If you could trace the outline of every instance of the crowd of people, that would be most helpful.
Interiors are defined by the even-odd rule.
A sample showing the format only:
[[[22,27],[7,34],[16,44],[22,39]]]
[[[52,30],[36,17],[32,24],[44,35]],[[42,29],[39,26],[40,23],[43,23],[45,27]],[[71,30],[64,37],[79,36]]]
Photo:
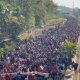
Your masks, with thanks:
[[[77,42],[77,41],[79,34],[79,30],[80,30],[76,19],[72,17],[69,17],[69,20],[67,17],[67,20],[65,24],[64,23],[63,27],[58,27],[58,26],[54,28],[51,28],[46,31],[47,30],[42,31],[42,35],[39,36],[34,39],[32,39],[29,41],[21,43],[17,48],[12,51],[9,52],[3,55],[0,60],[0,80],[4,80],[3,78],[4,76],[5,80],[47,80],[48,78],[52,78],[52,80],[61,80],[64,76],[68,66],[71,64],[72,64],[72,62],[70,58],[62,53],[61,48],[63,47],[62,43],[66,40],[69,40],[73,42]]]

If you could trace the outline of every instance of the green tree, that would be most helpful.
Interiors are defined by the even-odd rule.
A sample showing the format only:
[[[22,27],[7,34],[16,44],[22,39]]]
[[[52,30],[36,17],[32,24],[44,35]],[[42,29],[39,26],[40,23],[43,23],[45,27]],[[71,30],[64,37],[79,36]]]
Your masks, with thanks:
[[[52,16],[53,16],[54,12],[56,15],[57,9],[56,3],[55,5],[52,0],[23,0],[25,1],[20,0],[16,0],[16,5],[20,6],[20,7],[22,10],[22,16],[23,14],[26,18],[26,27],[30,28],[28,27],[32,26],[36,26],[41,27],[44,22],[45,24],[45,20],[49,18],[46,18]],[[33,25],[30,24],[33,22]],[[50,15],[51,16],[49,16],[49,15]],[[33,20],[33,21],[32,22],[32,20]]]
[[[35,9],[34,7],[35,15],[35,25],[41,27],[43,22],[44,24],[45,22],[45,21],[47,18],[46,19],[47,15],[53,16],[54,12],[57,12],[57,7],[53,2],[52,0],[44,0],[46,1],[42,0],[34,0],[36,1],[35,4]]]

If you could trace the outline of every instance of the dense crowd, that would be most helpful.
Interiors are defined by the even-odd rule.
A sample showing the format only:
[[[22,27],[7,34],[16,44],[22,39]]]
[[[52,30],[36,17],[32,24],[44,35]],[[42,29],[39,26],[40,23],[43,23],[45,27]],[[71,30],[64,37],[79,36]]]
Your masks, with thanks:
[[[73,42],[77,42],[78,36],[79,36],[79,32],[80,30],[77,22],[78,22],[75,18],[71,17],[70,16],[68,20],[68,17],[67,20],[63,27],[60,27],[56,26],[58,27],[48,29],[47,31],[45,30],[41,33],[43,34],[39,36],[34,39],[32,39],[29,41],[22,43],[15,49],[14,50],[3,55],[0,60],[0,73],[1,73],[0,78],[1,78],[0,80],[4,80],[1,77],[2,76],[6,78],[5,80],[46,80],[50,77],[54,80],[61,80],[64,76],[68,66],[73,63],[72,62],[71,59],[67,56],[63,54],[62,55],[61,47],[62,49],[62,44],[65,40],[69,40]]]

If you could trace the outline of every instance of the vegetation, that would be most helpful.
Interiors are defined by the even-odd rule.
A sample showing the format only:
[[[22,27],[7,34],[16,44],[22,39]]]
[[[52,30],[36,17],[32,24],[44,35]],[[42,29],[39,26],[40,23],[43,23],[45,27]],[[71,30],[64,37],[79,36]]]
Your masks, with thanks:
[[[76,52],[76,44],[73,43],[69,41],[65,41],[63,51],[63,53],[67,55],[67,56],[72,58]]]
[[[57,7],[53,2],[52,0],[44,0],[46,1],[40,0],[33,0],[35,1],[31,0],[23,0],[25,1],[19,0],[4,0],[0,1],[0,21],[1,31],[2,33],[6,33],[12,37],[13,38],[14,38],[23,30],[28,29],[32,27],[41,27],[47,22],[45,21],[49,19],[50,21],[50,16],[52,16],[53,18],[54,14],[58,13],[57,12]]]
[[[0,48],[0,57],[4,54],[14,49],[14,46],[10,44],[5,44],[4,47]]]
[[[16,40],[20,40],[16,37],[23,31],[27,31],[25,30],[36,27],[41,27],[45,25],[46,25],[46,20],[49,20],[57,14],[57,8],[56,4],[54,4],[52,0],[0,0],[0,33],[5,34],[7,34],[5,35],[9,37],[7,38],[10,38],[14,43],[14,40],[16,44],[17,43]],[[7,45],[6,42],[4,46],[3,44],[3,47],[0,48],[0,55],[1,55],[6,52],[12,50],[13,46],[10,42],[10,45]]]
[[[64,19],[62,18],[53,18],[55,19],[46,20],[46,25],[50,26],[55,25],[60,25],[60,26],[64,24]]]

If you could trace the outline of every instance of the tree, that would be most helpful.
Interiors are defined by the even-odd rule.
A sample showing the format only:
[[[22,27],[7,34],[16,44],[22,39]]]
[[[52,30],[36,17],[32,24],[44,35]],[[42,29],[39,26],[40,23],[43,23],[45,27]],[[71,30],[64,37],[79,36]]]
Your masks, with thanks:
[[[0,20],[1,32],[5,33],[11,36],[12,38],[12,36],[16,37],[20,31],[21,32],[23,29],[23,27],[26,29],[30,28],[34,26],[40,27],[44,26],[42,25],[45,24],[45,20],[49,18],[46,18],[48,14],[49,15],[52,16],[54,12],[55,14],[57,7],[53,2],[52,0],[44,0],[46,1],[42,0],[2,0],[4,1],[0,1],[1,4],[0,9]],[[24,18],[24,19],[21,18],[21,14]]]
[[[33,26],[37,26],[41,27],[44,22],[45,24],[45,20],[47,19],[49,18],[45,18],[48,16],[46,15],[51,15],[47,17],[54,16],[52,15],[55,13],[56,15],[57,9],[56,3],[55,5],[52,0],[23,0],[25,1],[19,0],[14,1],[16,2],[16,5],[20,6],[22,12],[22,16],[23,14],[26,18],[26,27],[30,28],[28,27]],[[30,24],[33,22],[33,25]],[[32,20],[33,20],[33,21],[32,22]]]
[[[18,7],[16,7],[16,8],[11,5],[7,3],[7,4],[4,2],[0,2],[0,23],[1,33],[7,34],[8,35],[12,38],[16,38],[16,37],[23,29],[21,25],[21,22],[19,22],[20,15],[20,11]]]
[[[35,14],[34,12],[35,16],[35,25],[41,27],[43,22],[44,24],[45,22],[45,20],[48,14],[49,15],[51,16],[55,13],[53,12],[57,12],[57,7],[53,2],[52,0],[44,0],[46,1],[42,0],[34,0],[36,1],[35,4],[35,9],[34,7]]]

